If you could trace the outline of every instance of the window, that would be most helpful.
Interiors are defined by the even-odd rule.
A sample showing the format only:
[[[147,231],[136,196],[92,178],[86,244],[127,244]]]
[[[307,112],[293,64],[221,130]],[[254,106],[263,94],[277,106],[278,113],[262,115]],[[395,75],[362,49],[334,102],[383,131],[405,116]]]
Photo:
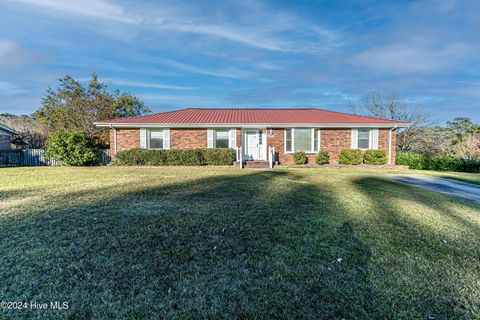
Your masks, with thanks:
[[[312,129],[306,128],[300,128],[298,129],[294,129],[294,150],[297,151],[310,151],[313,149],[312,146]]]
[[[229,130],[215,130],[215,148],[228,148],[229,146]]]
[[[292,129],[286,129],[285,132],[285,136],[286,152],[292,152]]]
[[[320,139],[319,141],[320,130],[311,128],[295,128],[291,129],[285,129],[285,152],[295,152],[299,151],[310,152],[318,152],[320,148]]]
[[[368,129],[359,129],[358,132],[357,145],[358,149],[369,149],[370,147],[370,130]]]
[[[154,148],[161,149],[164,147],[163,138],[163,130],[150,130],[149,133],[149,140],[148,147],[150,148]]]

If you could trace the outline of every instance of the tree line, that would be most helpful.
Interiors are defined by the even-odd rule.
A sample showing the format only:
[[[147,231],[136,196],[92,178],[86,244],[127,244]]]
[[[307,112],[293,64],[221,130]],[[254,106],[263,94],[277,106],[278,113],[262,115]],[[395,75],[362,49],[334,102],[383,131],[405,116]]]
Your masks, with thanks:
[[[94,73],[86,85],[76,80],[72,76],[68,75],[60,79],[57,88],[48,88],[45,95],[42,99],[40,108],[31,115],[16,116],[9,114],[0,114],[0,122],[19,132],[21,137],[15,141],[19,146],[34,148],[42,148],[52,144],[52,137],[59,132],[78,134],[82,137],[63,136],[60,140],[79,141],[87,142],[94,147],[108,147],[109,141],[108,130],[94,126],[92,122],[118,118],[142,115],[151,111],[138,97],[130,93],[117,90],[110,91],[107,85],[99,81],[98,76]],[[475,123],[469,118],[456,118],[443,125],[436,124],[434,118],[419,107],[408,103],[392,92],[382,93],[367,93],[358,103],[348,103],[348,107],[352,113],[369,116],[403,121],[413,123],[409,128],[399,130],[397,137],[397,150],[401,152],[415,152],[430,156],[456,155],[463,158],[474,159],[480,159],[480,125]]]
[[[438,125],[432,115],[424,111],[421,107],[412,105],[407,103],[392,92],[383,93],[373,92],[363,96],[360,102],[356,104],[351,102],[348,103],[348,107],[352,113],[374,117],[390,119],[413,123],[410,127],[404,129],[400,129],[397,135],[397,151],[406,152],[419,153],[431,157],[452,155],[467,159],[480,159],[480,125],[465,117],[458,117],[446,122],[446,125]]]

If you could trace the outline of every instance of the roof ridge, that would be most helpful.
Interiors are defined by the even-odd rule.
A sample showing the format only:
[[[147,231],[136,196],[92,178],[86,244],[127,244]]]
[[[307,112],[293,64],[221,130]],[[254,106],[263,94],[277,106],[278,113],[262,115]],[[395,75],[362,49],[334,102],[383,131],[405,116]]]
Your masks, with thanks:
[[[270,107],[272,108],[266,107],[261,108],[257,107],[237,107],[233,108],[225,107],[190,107],[178,110],[175,111],[187,110],[191,109],[198,110],[323,110],[318,108],[312,107],[298,108],[294,108]]]

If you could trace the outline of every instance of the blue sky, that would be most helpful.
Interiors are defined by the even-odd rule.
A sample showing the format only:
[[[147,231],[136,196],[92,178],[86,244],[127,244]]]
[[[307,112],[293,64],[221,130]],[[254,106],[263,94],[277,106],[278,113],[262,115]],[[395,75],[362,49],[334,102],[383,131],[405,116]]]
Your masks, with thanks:
[[[212,1],[44,0],[1,0],[0,5],[0,111],[26,115],[37,109],[46,89],[57,85],[57,79],[68,73],[85,82],[94,71],[112,88],[129,91],[138,96],[155,112],[187,107],[316,107],[347,112],[347,101],[357,102],[362,95],[372,91],[394,91],[408,102],[425,109],[441,122],[458,116],[470,117],[480,123],[480,0],[371,1],[367,0],[309,1],[264,1],[260,0]]]

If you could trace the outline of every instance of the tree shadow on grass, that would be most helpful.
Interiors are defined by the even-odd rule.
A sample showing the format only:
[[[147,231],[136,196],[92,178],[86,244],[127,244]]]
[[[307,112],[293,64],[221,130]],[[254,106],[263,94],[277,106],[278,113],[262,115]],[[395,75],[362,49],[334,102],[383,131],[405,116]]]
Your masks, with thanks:
[[[105,195],[91,198],[79,191],[48,199],[57,206],[31,208],[16,219],[16,224],[0,219],[0,275],[2,279],[0,295],[4,300],[27,301],[69,301],[70,308],[66,311],[8,311],[6,315],[35,317],[106,318],[312,318],[319,319],[376,317],[380,311],[372,307],[375,295],[368,282],[370,250],[355,234],[352,225],[338,209],[338,205],[321,187],[302,182],[301,176],[284,172],[257,172],[246,174],[209,177],[166,185],[137,186],[105,194],[105,190],[89,191],[92,195]],[[78,197],[72,204],[66,205],[65,197]]]
[[[480,306],[477,299],[479,286],[475,284],[475,274],[480,271],[475,262],[480,254],[478,247],[480,239],[480,231],[478,226],[459,212],[459,207],[469,212],[475,212],[479,206],[465,201],[459,201],[443,195],[408,186],[382,178],[370,177],[361,177],[354,182],[358,191],[366,195],[378,214],[378,222],[389,229],[389,239],[385,239],[389,249],[384,252],[399,252],[398,256],[387,257],[396,268],[386,271],[392,273],[385,282],[386,286],[390,285],[388,279],[405,278],[404,285],[408,294],[392,297],[391,303],[407,309],[423,311],[423,317],[433,315],[437,319],[474,318],[480,310]],[[402,207],[396,200],[414,204],[420,209],[414,214],[423,215],[422,208],[428,208],[437,220],[448,221],[453,228],[464,230],[461,236],[446,234],[444,229],[437,229],[436,221],[421,223]],[[382,292],[389,291],[385,288]]]

